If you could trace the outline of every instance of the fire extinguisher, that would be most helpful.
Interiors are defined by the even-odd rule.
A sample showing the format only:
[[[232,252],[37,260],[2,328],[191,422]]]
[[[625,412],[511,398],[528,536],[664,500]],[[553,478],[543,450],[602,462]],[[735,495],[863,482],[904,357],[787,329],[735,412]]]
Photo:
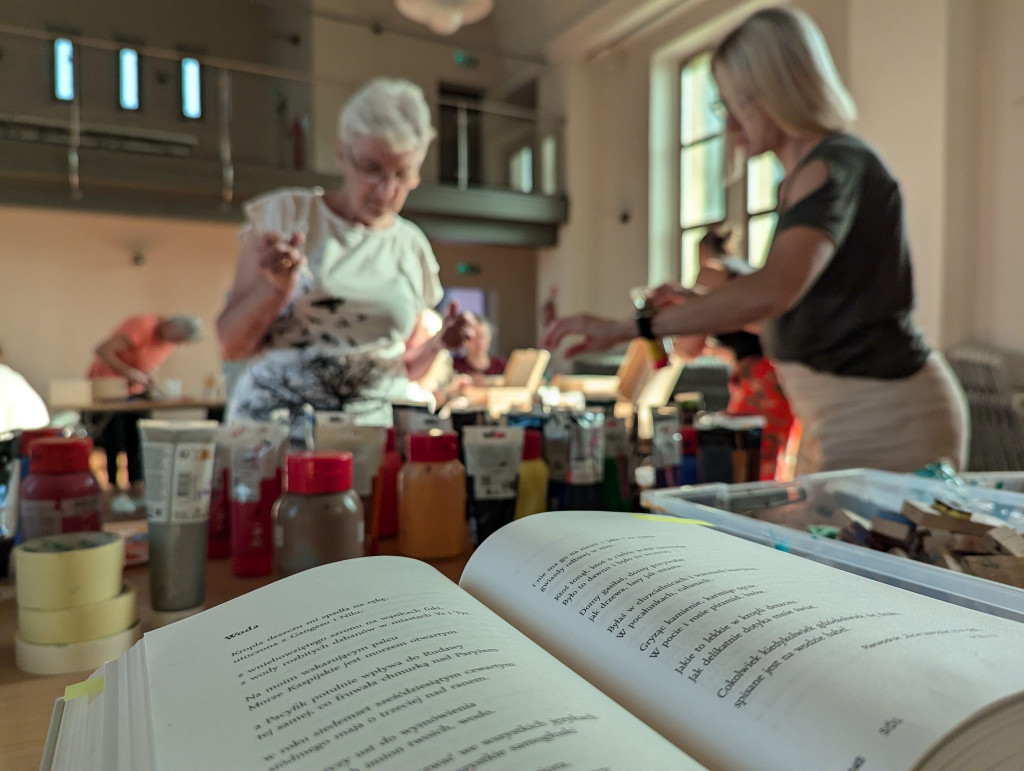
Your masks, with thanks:
[[[306,150],[307,120],[304,116],[303,118],[296,118],[291,124],[289,133],[292,144],[292,164],[293,170],[303,171],[306,167]]]

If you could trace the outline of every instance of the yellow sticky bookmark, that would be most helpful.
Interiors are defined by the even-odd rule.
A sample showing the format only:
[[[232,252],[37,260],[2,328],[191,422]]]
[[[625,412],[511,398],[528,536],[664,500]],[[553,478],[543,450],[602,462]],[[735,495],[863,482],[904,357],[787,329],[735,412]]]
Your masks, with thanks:
[[[639,520],[670,523],[695,525],[709,527],[714,527],[714,525],[708,522],[696,519],[682,518],[664,515],[652,514],[631,514],[631,516]]]
[[[88,696],[90,703],[104,690],[104,678],[100,676],[83,681],[67,686],[65,690],[64,697],[65,702],[84,696]]]

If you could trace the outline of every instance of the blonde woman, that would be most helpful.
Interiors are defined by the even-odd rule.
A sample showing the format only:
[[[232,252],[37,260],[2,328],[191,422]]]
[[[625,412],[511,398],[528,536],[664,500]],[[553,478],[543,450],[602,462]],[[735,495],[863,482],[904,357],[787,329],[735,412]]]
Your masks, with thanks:
[[[252,359],[236,385],[228,417],[267,420],[271,411],[286,407],[292,414],[293,438],[302,437],[302,406],[307,403],[317,409],[349,412],[358,424],[388,426],[391,422],[390,399],[407,397],[410,382],[425,375],[442,349],[458,349],[470,335],[468,317],[451,307],[432,336],[413,339],[422,315],[442,300],[438,263],[423,232],[399,215],[409,193],[419,185],[422,160],[435,134],[422,90],[406,80],[374,79],[351,97],[340,114],[337,154],[343,182],[336,190],[288,189],[272,192],[247,204],[234,285],[217,325],[224,360]]]
[[[862,466],[905,472],[946,457],[961,469],[966,463],[968,422],[963,394],[943,358],[931,349],[910,317],[915,299],[899,184],[870,147],[847,131],[855,116],[855,106],[837,73],[821,32],[806,15],[795,9],[774,8],[756,12],[722,41],[711,60],[731,143],[750,157],[772,151],[786,172],[779,189],[778,223],[764,268],[700,295],[665,286],[657,294],[681,299],[649,319],[615,321],[585,315],[559,320],[547,332],[545,344],[556,347],[566,337],[583,336],[567,353],[602,349],[636,336],[686,335],[732,331],[760,323],[763,349],[773,361],[794,413],[804,426],[797,474]]]

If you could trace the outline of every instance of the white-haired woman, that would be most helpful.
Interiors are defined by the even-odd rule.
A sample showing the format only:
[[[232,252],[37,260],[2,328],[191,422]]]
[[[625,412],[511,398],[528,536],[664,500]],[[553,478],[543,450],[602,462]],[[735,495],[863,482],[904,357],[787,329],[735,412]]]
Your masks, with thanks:
[[[699,297],[677,287],[660,287],[658,300],[681,299],[648,319],[616,321],[581,315],[560,320],[547,331],[546,344],[553,347],[570,335],[584,336],[568,353],[605,348],[633,337],[725,332],[761,323],[761,340],[804,431],[796,473],[866,466],[904,472],[947,457],[961,469],[966,462],[968,423],[962,391],[941,356],[932,351],[911,319],[914,295],[900,186],[870,147],[846,131],[855,117],[855,106],[839,78],[821,32],[805,14],[795,9],[774,8],[757,12],[723,39],[711,61],[732,145],[751,157],[770,151],[780,160],[786,174],[778,189],[778,223],[764,268],[749,275],[738,277]]]
[[[419,185],[423,158],[435,134],[422,89],[407,81],[376,78],[353,95],[340,114],[337,154],[344,182],[337,190],[282,189],[248,203],[234,285],[217,323],[223,357],[229,361],[255,357],[237,383],[228,418],[266,419],[272,410],[289,408],[297,437],[302,406],[350,412],[356,422],[366,425],[391,425],[389,400],[404,397],[409,383],[425,373],[441,348],[459,348],[468,334],[467,320],[450,307],[439,332],[428,339],[410,341],[421,315],[442,300],[437,263],[427,239],[415,225],[399,216],[408,194]]]

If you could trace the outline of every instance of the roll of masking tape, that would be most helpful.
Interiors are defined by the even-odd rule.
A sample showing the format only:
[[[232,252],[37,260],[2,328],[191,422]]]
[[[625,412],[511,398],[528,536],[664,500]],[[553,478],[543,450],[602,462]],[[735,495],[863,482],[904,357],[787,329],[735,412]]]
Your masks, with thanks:
[[[121,592],[125,550],[122,537],[100,531],[59,534],[27,541],[15,548],[15,567],[17,602],[22,607],[49,610],[87,605],[114,598]]]
[[[137,622],[129,628],[110,636],[87,641],[63,645],[45,645],[29,642],[17,636],[15,640],[15,654],[17,667],[26,673],[38,675],[52,675],[91,670],[95,670],[106,662],[119,657],[141,638],[141,624]]]
[[[133,584],[125,582],[119,595],[111,599],[75,607],[50,610],[43,610],[22,606],[18,606],[18,637],[27,642],[41,644],[61,644],[76,643],[110,636],[131,626],[138,620],[136,606],[136,592]]]

